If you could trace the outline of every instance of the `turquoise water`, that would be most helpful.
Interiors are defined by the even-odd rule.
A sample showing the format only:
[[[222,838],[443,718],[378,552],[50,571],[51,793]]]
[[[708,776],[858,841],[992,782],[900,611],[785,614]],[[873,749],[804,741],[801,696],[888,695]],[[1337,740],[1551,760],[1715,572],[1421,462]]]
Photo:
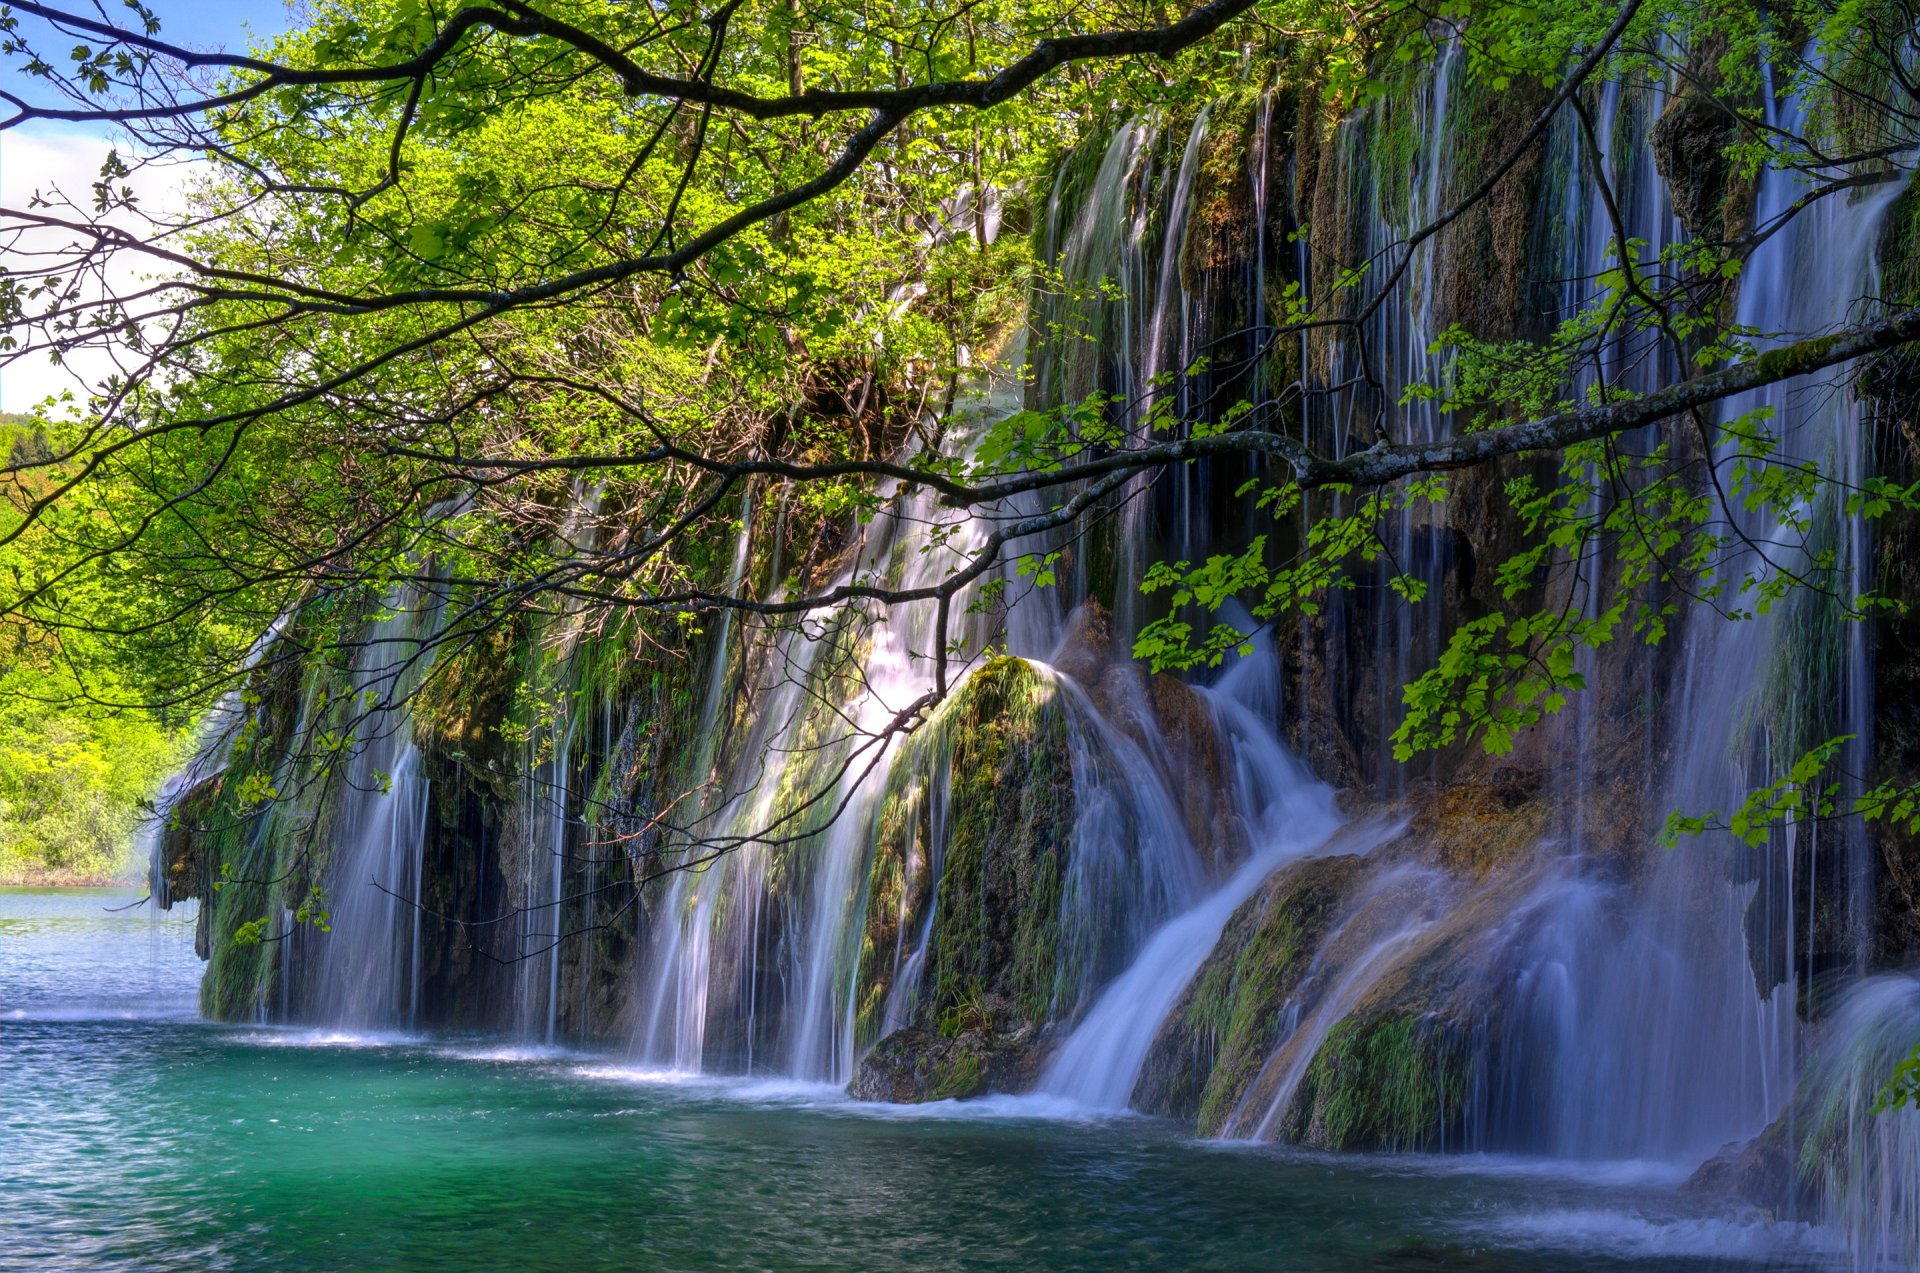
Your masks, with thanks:
[[[693,1080],[635,1072],[615,1056],[523,1050],[473,1038],[359,1038],[197,1021],[190,919],[107,912],[125,893],[0,891],[0,1269],[558,1270],[897,1269],[1671,1270],[1829,1267],[1832,1258],[1816,1232],[1688,1206],[1658,1169],[1472,1160],[1355,1158],[1197,1144],[1153,1119],[1077,1120],[1021,1100],[906,1111],[858,1105],[821,1088]]]

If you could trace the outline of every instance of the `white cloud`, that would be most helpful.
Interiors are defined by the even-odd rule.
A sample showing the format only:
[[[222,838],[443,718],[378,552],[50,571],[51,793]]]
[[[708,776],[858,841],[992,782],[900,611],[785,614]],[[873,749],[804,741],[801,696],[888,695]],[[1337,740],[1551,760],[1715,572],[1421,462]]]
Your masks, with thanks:
[[[91,187],[114,143],[104,131],[38,126],[0,133],[0,208],[27,211],[35,195],[59,190],[83,210],[91,208]],[[49,396],[67,389],[84,398],[86,383],[112,371],[111,357],[103,350],[89,350],[75,355],[62,365],[35,354],[0,368],[0,411],[20,411],[34,407]],[[127,181],[150,216],[164,216],[183,207],[185,187],[198,163],[142,168]],[[47,265],[49,255],[67,247],[68,237],[54,230],[37,230],[9,235],[0,245],[0,263],[14,270]],[[110,271],[116,290],[152,272],[150,268],[125,259]],[[120,214],[110,220],[131,233],[149,238],[154,228],[145,217]],[[81,219],[69,211],[66,219]]]

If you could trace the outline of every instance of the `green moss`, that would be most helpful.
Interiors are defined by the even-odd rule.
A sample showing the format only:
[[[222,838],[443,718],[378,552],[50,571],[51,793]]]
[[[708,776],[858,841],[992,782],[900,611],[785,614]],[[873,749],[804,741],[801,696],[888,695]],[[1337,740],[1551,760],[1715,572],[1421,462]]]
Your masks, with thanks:
[[[956,1047],[935,1066],[928,1089],[928,1100],[962,1099],[980,1094],[985,1089],[987,1076],[985,1061],[978,1051]]]
[[[1910,183],[1885,213],[1879,246],[1880,273],[1883,292],[1891,305],[1910,306],[1920,294],[1920,185]]]
[[[1234,926],[1247,935],[1231,959],[1211,960],[1196,983],[1186,1017],[1194,1031],[1216,1041],[1217,1052],[1203,1088],[1196,1118],[1201,1135],[1212,1135],[1220,1129],[1278,1042],[1283,1027],[1286,1003],[1297,987],[1340,904],[1350,871],[1328,872],[1315,863],[1304,879],[1292,875],[1280,889],[1256,898]]]
[[[504,763],[505,751],[496,724],[505,717],[516,690],[516,670],[524,648],[511,625],[501,625],[459,645],[449,657],[436,660],[410,704],[415,739],[423,749],[467,761],[463,768],[473,772]]]
[[[1302,1142],[1329,1149],[1379,1149],[1408,1151],[1437,1148],[1461,1122],[1473,1072],[1454,1031],[1431,1018],[1402,1010],[1345,1018],[1330,1031],[1310,1065],[1294,1107],[1305,1115]]]
[[[866,892],[866,919],[861,936],[855,1019],[855,1047],[863,1050],[877,1042],[893,985],[896,955],[902,948],[903,935],[917,930],[916,916],[925,913],[925,878],[913,880],[916,896],[909,898],[908,862],[916,859],[925,867],[930,826],[921,766],[911,754],[893,767],[875,826]]]
[[[1247,155],[1261,96],[1250,87],[1215,101],[1207,109],[1207,127],[1198,150],[1192,204],[1179,257],[1182,285],[1190,291],[1198,291],[1207,272],[1232,269],[1255,256],[1252,175]],[[1216,303],[1236,308],[1244,301],[1238,287],[1217,298]],[[1238,313],[1215,320],[1234,324],[1242,319]]]
[[[1367,160],[1370,170],[1377,175],[1381,216],[1393,225],[1410,228],[1413,175],[1420,162],[1422,123],[1426,114],[1420,94],[1420,80],[1404,73],[1370,109],[1365,125],[1367,140]]]
[[[192,872],[200,876],[195,892],[201,897],[202,950],[209,962],[200,990],[202,1013],[218,1020],[253,1019],[272,1001],[275,991],[281,900],[285,893],[273,838],[266,833],[271,818],[264,813],[239,809],[232,795],[244,784],[244,773],[236,770],[199,788],[175,810],[175,825],[168,835],[168,855],[193,860]]]
[[[1134,1099],[1138,1109],[1193,1122],[1201,1135],[1219,1134],[1286,1033],[1288,1010],[1365,862],[1358,857],[1341,856],[1303,860],[1279,871],[1229,919],[1218,942],[1150,1049]]]
[[[1055,992],[1059,957],[1059,919],[1071,826],[1072,786],[1064,716],[1054,703],[1052,687],[1023,661],[1003,657],[977,671],[945,712],[949,775],[948,833],[928,974],[931,1010],[935,1016],[969,998],[969,988],[980,984],[1005,994],[1028,1020],[1042,1020]]]
[[[1026,1022],[1044,1021],[1062,976],[1059,927],[1073,805],[1065,720],[1050,681],[1021,659],[1001,658],[980,667],[914,737],[893,764],[874,822],[855,984],[856,1039],[862,1048],[876,1042],[892,991],[896,959],[924,928],[930,906],[934,919],[917,1001],[907,1018],[924,1029],[965,1018],[968,1029],[984,1027],[996,1013],[1009,1012]],[[935,828],[935,809],[944,806],[945,828]]]

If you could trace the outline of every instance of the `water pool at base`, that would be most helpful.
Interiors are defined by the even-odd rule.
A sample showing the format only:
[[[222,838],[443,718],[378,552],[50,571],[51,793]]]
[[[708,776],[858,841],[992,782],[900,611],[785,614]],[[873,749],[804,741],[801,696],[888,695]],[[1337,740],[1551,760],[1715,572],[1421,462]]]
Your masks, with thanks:
[[[835,1091],[771,1082],[709,1080],[640,1072],[616,1055],[526,1049],[475,1037],[364,1038],[198,1021],[190,918],[105,910],[134,899],[125,893],[0,891],[0,1269],[555,1270],[883,1269],[1665,1270],[1833,1267],[1835,1254],[1821,1233],[1683,1198],[1674,1172],[1653,1167],[1330,1155],[1195,1142],[1157,1119],[1078,1119],[1059,1106],[1014,1099],[907,1109],[853,1104]]]

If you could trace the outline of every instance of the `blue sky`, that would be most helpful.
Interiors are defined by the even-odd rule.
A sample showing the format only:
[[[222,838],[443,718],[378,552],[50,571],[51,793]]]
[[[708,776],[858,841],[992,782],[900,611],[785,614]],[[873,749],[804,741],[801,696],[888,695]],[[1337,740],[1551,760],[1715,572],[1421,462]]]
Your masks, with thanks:
[[[38,124],[0,134],[0,206],[23,207],[35,190],[56,185],[68,191],[85,191],[110,145],[109,130],[99,126]],[[161,22],[160,36],[167,41],[199,49],[241,50],[254,38],[268,38],[288,28],[292,17],[279,0],[148,0]],[[73,377],[59,367],[34,361],[0,368],[0,411],[29,410],[50,394],[74,386]],[[0,85],[31,101],[47,101],[43,83],[19,73],[15,61],[0,63]],[[34,19],[21,15],[22,30],[32,31],[37,46],[49,59],[66,54],[72,41],[33,29]],[[166,190],[142,191],[142,198],[165,201]],[[68,6],[85,13],[87,0],[66,0]],[[112,15],[122,12],[119,4],[109,0],[105,6]]]
[[[286,5],[276,0],[148,0],[161,22],[160,39],[198,49],[223,49],[237,52],[247,47],[250,35],[266,38],[285,30],[291,21]],[[28,15],[20,15],[22,31],[30,33],[49,61],[68,52],[72,42],[63,37],[45,35],[46,28]],[[36,82],[18,72],[16,59],[0,63],[0,83],[23,96],[32,96],[25,89]],[[90,7],[85,0],[65,0],[64,6],[86,14]],[[119,4],[107,0],[106,10],[117,18],[123,11]]]

